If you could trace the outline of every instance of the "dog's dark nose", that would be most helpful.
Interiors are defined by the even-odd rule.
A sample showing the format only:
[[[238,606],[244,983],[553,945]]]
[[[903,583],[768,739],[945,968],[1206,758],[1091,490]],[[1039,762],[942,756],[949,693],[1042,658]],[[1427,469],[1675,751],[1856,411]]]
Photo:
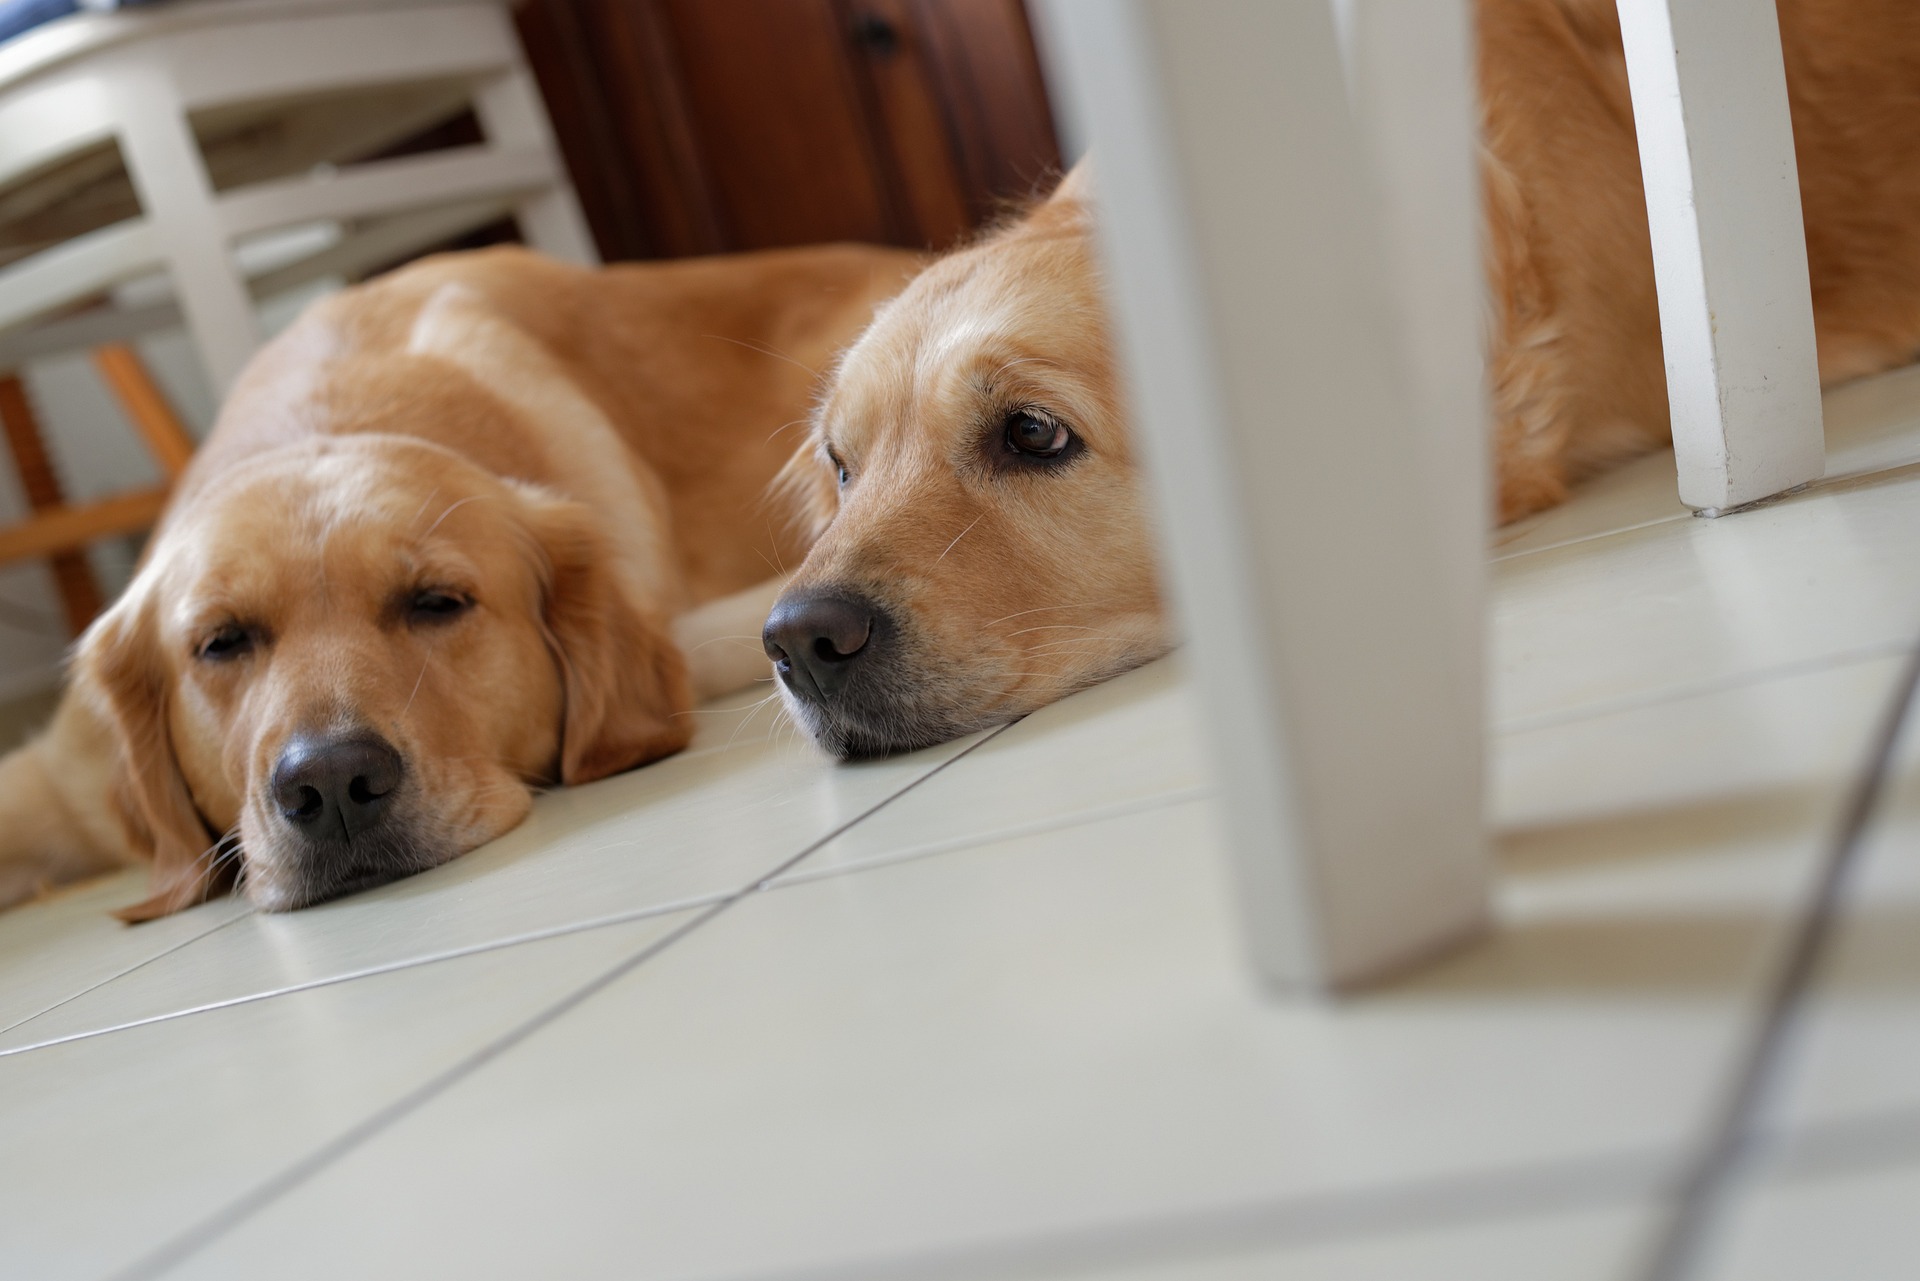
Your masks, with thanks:
[[[270,786],[273,800],[286,821],[312,840],[349,840],[381,822],[405,771],[402,757],[386,740],[366,730],[342,735],[295,734],[284,747],[272,771]]]
[[[831,698],[876,649],[877,632],[885,622],[884,612],[874,603],[855,594],[805,591],[782,596],[776,603],[763,630],[763,646],[785,684],[803,696],[818,699]]]

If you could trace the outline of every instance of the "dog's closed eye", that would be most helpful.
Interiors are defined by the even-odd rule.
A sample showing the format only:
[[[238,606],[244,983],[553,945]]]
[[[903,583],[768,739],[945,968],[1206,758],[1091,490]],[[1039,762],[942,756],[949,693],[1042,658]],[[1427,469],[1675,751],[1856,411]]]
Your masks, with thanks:
[[[235,623],[229,623],[216,628],[201,640],[195,651],[196,657],[207,662],[224,662],[238,658],[254,649],[258,636],[254,629]]]
[[[408,621],[416,625],[436,625],[449,622],[470,610],[474,603],[473,598],[465,593],[449,590],[428,588],[417,590],[410,595],[407,604]]]

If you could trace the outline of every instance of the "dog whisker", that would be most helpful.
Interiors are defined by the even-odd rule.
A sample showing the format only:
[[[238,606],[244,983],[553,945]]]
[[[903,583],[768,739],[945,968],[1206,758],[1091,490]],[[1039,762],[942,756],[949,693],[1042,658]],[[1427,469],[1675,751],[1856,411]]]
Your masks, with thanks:
[[[946,556],[961,539],[984,519],[987,513],[983,512],[969,523],[947,546],[935,561],[937,565]]]
[[[722,335],[707,333],[699,336],[734,344],[783,361],[805,371],[817,379],[819,371],[769,346]]]

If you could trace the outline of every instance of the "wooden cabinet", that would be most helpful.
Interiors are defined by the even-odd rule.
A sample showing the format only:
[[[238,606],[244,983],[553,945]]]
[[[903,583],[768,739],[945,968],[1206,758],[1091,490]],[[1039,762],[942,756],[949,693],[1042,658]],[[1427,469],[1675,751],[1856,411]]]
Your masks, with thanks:
[[[520,29],[594,235],[608,260],[663,257],[841,240],[943,249],[1017,200],[1045,189],[1061,163],[1029,22],[1020,0],[529,0],[518,12]]]

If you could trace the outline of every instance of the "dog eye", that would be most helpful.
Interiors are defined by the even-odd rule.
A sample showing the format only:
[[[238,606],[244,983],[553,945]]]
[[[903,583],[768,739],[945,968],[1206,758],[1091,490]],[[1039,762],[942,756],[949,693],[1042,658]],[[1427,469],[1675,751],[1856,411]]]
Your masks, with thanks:
[[[469,609],[473,602],[468,598],[455,593],[435,590],[423,590],[415,593],[410,602],[410,614],[416,622],[441,622],[455,617]]]
[[[1039,461],[1059,458],[1077,443],[1077,438],[1067,426],[1042,413],[1032,410],[1017,410],[1007,415],[1004,428],[1006,445],[1011,451]]]
[[[840,457],[829,447],[826,451],[828,459],[837,471],[837,483],[843,488],[850,483],[852,476],[850,469]]]
[[[196,653],[200,659],[213,662],[229,661],[251,651],[254,646],[254,633],[238,625],[229,625],[219,629],[202,641]]]

